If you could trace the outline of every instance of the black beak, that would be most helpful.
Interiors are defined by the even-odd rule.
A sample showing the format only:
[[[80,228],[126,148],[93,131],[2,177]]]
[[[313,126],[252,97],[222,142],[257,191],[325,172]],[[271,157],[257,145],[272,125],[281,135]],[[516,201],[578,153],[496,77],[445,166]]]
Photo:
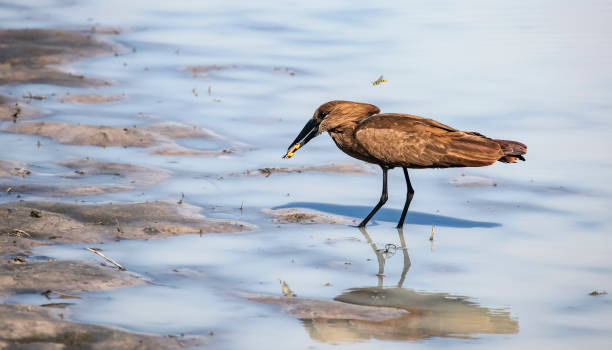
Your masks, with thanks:
[[[303,146],[307,143],[313,138],[318,135],[318,130],[320,122],[315,119],[310,119],[296,138],[289,147],[287,153],[282,158],[291,158],[296,150]]]

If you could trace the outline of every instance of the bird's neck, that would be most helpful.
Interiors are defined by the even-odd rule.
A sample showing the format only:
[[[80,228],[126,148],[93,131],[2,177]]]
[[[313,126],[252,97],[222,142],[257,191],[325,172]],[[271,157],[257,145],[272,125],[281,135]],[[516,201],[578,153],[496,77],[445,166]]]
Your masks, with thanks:
[[[368,162],[372,162],[371,158],[365,150],[359,145],[354,136],[355,127],[358,125],[356,123],[352,125],[345,125],[328,131],[331,137],[339,149],[350,156],[357,159]]]

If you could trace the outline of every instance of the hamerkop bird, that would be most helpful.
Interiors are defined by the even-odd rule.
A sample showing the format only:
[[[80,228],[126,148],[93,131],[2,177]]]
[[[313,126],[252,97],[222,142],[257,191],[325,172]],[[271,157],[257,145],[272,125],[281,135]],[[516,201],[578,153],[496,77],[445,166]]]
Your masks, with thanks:
[[[397,227],[402,227],[405,217],[414,194],[407,169],[414,168],[476,167],[492,165],[496,161],[512,163],[519,159],[525,161],[522,155],[527,153],[527,148],[524,144],[514,141],[490,139],[477,132],[464,132],[430,119],[407,114],[393,113],[379,114],[379,108],[370,104],[346,101],[330,101],[320,106],[290,146],[284,158],[291,158],[295,151],[326,130],[340,149],[350,156],[366,162],[379,165],[382,169],[383,179],[382,195],[378,203],[358,226],[363,228],[388,199],[387,188],[387,171],[395,167],[402,167],[407,185],[407,195],[404,207]]]

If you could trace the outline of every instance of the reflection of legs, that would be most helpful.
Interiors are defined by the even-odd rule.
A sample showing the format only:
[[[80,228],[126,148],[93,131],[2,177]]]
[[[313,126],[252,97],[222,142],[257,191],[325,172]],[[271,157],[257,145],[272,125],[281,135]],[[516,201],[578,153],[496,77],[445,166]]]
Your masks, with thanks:
[[[414,190],[412,187],[409,177],[408,173],[407,168],[403,167],[403,170],[407,186],[407,192],[405,204],[399,221],[397,225],[397,229],[403,227],[404,221],[409,207],[414,194]]]
[[[388,168],[384,167],[381,167],[383,171],[383,185],[382,194],[380,199],[378,203],[374,208],[368,215],[359,225],[359,227],[365,227],[366,225],[369,221],[374,215],[384,204],[387,200],[388,199],[387,186],[387,174]]]
[[[402,252],[403,252],[404,264],[400,280],[398,283],[398,287],[401,289],[404,282],[407,273],[411,266],[411,262],[408,253],[404,237],[403,231],[402,227],[398,228],[398,232],[401,244]]]
[[[378,277],[378,286],[381,287],[383,286],[384,270],[385,261],[383,256],[382,254],[378,249],[376,245],[372,240],[367,232],[364,227],[359,227],[359,229],[366,239],[372,248],[377,257],[378,262],[379,266],[379,270],[377,275]]]

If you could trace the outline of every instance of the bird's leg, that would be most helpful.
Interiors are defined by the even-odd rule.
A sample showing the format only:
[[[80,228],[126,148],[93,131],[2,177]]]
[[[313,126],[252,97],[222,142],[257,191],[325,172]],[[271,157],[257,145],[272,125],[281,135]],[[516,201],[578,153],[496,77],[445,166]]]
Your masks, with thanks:
[[[387,174],[388,168],[384,167],[381,167],[383,171],[383,185],[382,194],[380,199],[378,203],[374,208],[368,215],[358,226],[359,227],[365,227],[366,225],[369,221],[382,206],[384,205],[388,198],[387,187]]]
[[[404,223],[405,217],[407,213],[409,207],[414,194],[414,190],[411,184],[407,169],[406,167],[402,167],[403,170],[407,186],[407,194],[405,204],[399,221],[397,225],[397,228],[402,228]]]

